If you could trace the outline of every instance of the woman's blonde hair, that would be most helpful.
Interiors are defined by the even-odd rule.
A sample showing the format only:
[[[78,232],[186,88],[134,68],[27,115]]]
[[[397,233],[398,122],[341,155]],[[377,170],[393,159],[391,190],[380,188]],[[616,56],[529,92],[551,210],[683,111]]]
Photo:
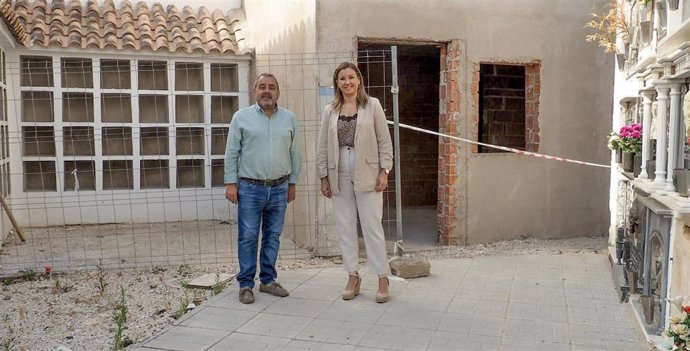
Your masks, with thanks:
[[[341,71],[345,69],[350,68],[354,70],[360,82],[357,92],[356,100],[358,108],[363,108],[367,106],[368,100],[368,96],[365,91],[363,78],[361,73],[358,67],[354,64],[350,62],[343,62],[335,69],[333,76],[333,85],[335,98],[331,103],[334,109],[339,110],[342,105],[344,101],[344,97],[342,92],[338,86],[338,75]]]

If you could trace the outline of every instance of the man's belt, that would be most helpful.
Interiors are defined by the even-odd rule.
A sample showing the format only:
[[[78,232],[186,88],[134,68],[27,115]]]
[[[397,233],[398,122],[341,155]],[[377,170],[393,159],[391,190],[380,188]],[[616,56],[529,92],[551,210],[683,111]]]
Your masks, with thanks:
[[[271,187],[283,184],[284,182],[288,180],[289,176],[290,175],[286,175],[284,176],[276,179],[268,180],[262,180],[254,179],[250,178],[240,177],[240,179],[251,183],[256,184],[262,185],[266,187]]]

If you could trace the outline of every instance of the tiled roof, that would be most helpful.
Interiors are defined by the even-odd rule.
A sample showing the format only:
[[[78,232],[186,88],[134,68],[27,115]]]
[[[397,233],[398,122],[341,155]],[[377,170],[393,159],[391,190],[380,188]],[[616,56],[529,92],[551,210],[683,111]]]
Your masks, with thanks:
[[[13,7],[19,21],[29,35],[29,42],[27,46],[58,47],[129,49],[134,50],[150,49],[155,51],[242,54],[246,52],[237,45],[243,40],[239,27],[244,19],[243,9],[233,9],[225,13],[221,10],[209,11],[204,5],[196,11],[191,6],[185,6],[180,12],[175,5],[169,5],[166,10],[159,2],[150,6],[142,0],[134,4],[128,0],[122,1],[118,9],[112,0],[107,0],[101,5],[95,0],[89,0],[84,8],[80,0],[70,0],[67,5],[64,0],[52,0],[49,5],[47,0],[17,0]]]
[[[23,45],[28,41],[28,37],[23,27],[19,21],[16,14],[12,8],[10,0],[4,0],[0,5],[0,16],[9,29],[15,40],[19,43]]]

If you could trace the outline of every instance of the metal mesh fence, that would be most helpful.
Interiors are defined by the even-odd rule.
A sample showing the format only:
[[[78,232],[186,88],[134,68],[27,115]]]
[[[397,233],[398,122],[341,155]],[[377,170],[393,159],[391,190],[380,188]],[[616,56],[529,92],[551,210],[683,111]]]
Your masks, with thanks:
[[[289,206],[281,242],[279,259],[298,259],[331,252],[328,248],[335,245],[330,205],[321,195],[315,173],[317,137],[323,107],[332,99],[331,75],[340,62],[357,60],[365,72],[383,72],[382,79],[365,77],[368,91],[384,92],[379,97],[385,107],[390,89],[390,49],[340,53],[257,55],[252,60],[174,59],[148,59],[83,56],[20,56],[17,62],[7,62],[2,54],[3,79],[0,83],[2,102],[0,172],[0,189],[22,229],[26,242],[11,232],[0,249],[0,275],[9,275],[24,270],[42,270],[49,265],[55,272],[98,267],[123,268],[191,264],[233,266],[236,262],[236,207],[224,199],[223,166],[227,130],[234,111],[251,104],[251,80],[260,72],[273,72],[279,79],[281,95],[278,103],[297,114],[301,127],[302,168],[296,201]],[[384,218],[387,235],[394,239],[394,192],[386,191]],[[0,223],[4,231],[12,227],[3,208]]]

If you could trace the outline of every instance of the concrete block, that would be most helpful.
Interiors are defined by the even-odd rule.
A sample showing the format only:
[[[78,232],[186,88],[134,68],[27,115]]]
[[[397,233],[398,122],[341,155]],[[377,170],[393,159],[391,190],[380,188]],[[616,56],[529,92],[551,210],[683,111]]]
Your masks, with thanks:
[[[402,278],[412,278],[428,276],[430,272],[431,265],[426,258],[408,255],[405,255],[400,257],[394,257],[389,263],[392,274]]]

